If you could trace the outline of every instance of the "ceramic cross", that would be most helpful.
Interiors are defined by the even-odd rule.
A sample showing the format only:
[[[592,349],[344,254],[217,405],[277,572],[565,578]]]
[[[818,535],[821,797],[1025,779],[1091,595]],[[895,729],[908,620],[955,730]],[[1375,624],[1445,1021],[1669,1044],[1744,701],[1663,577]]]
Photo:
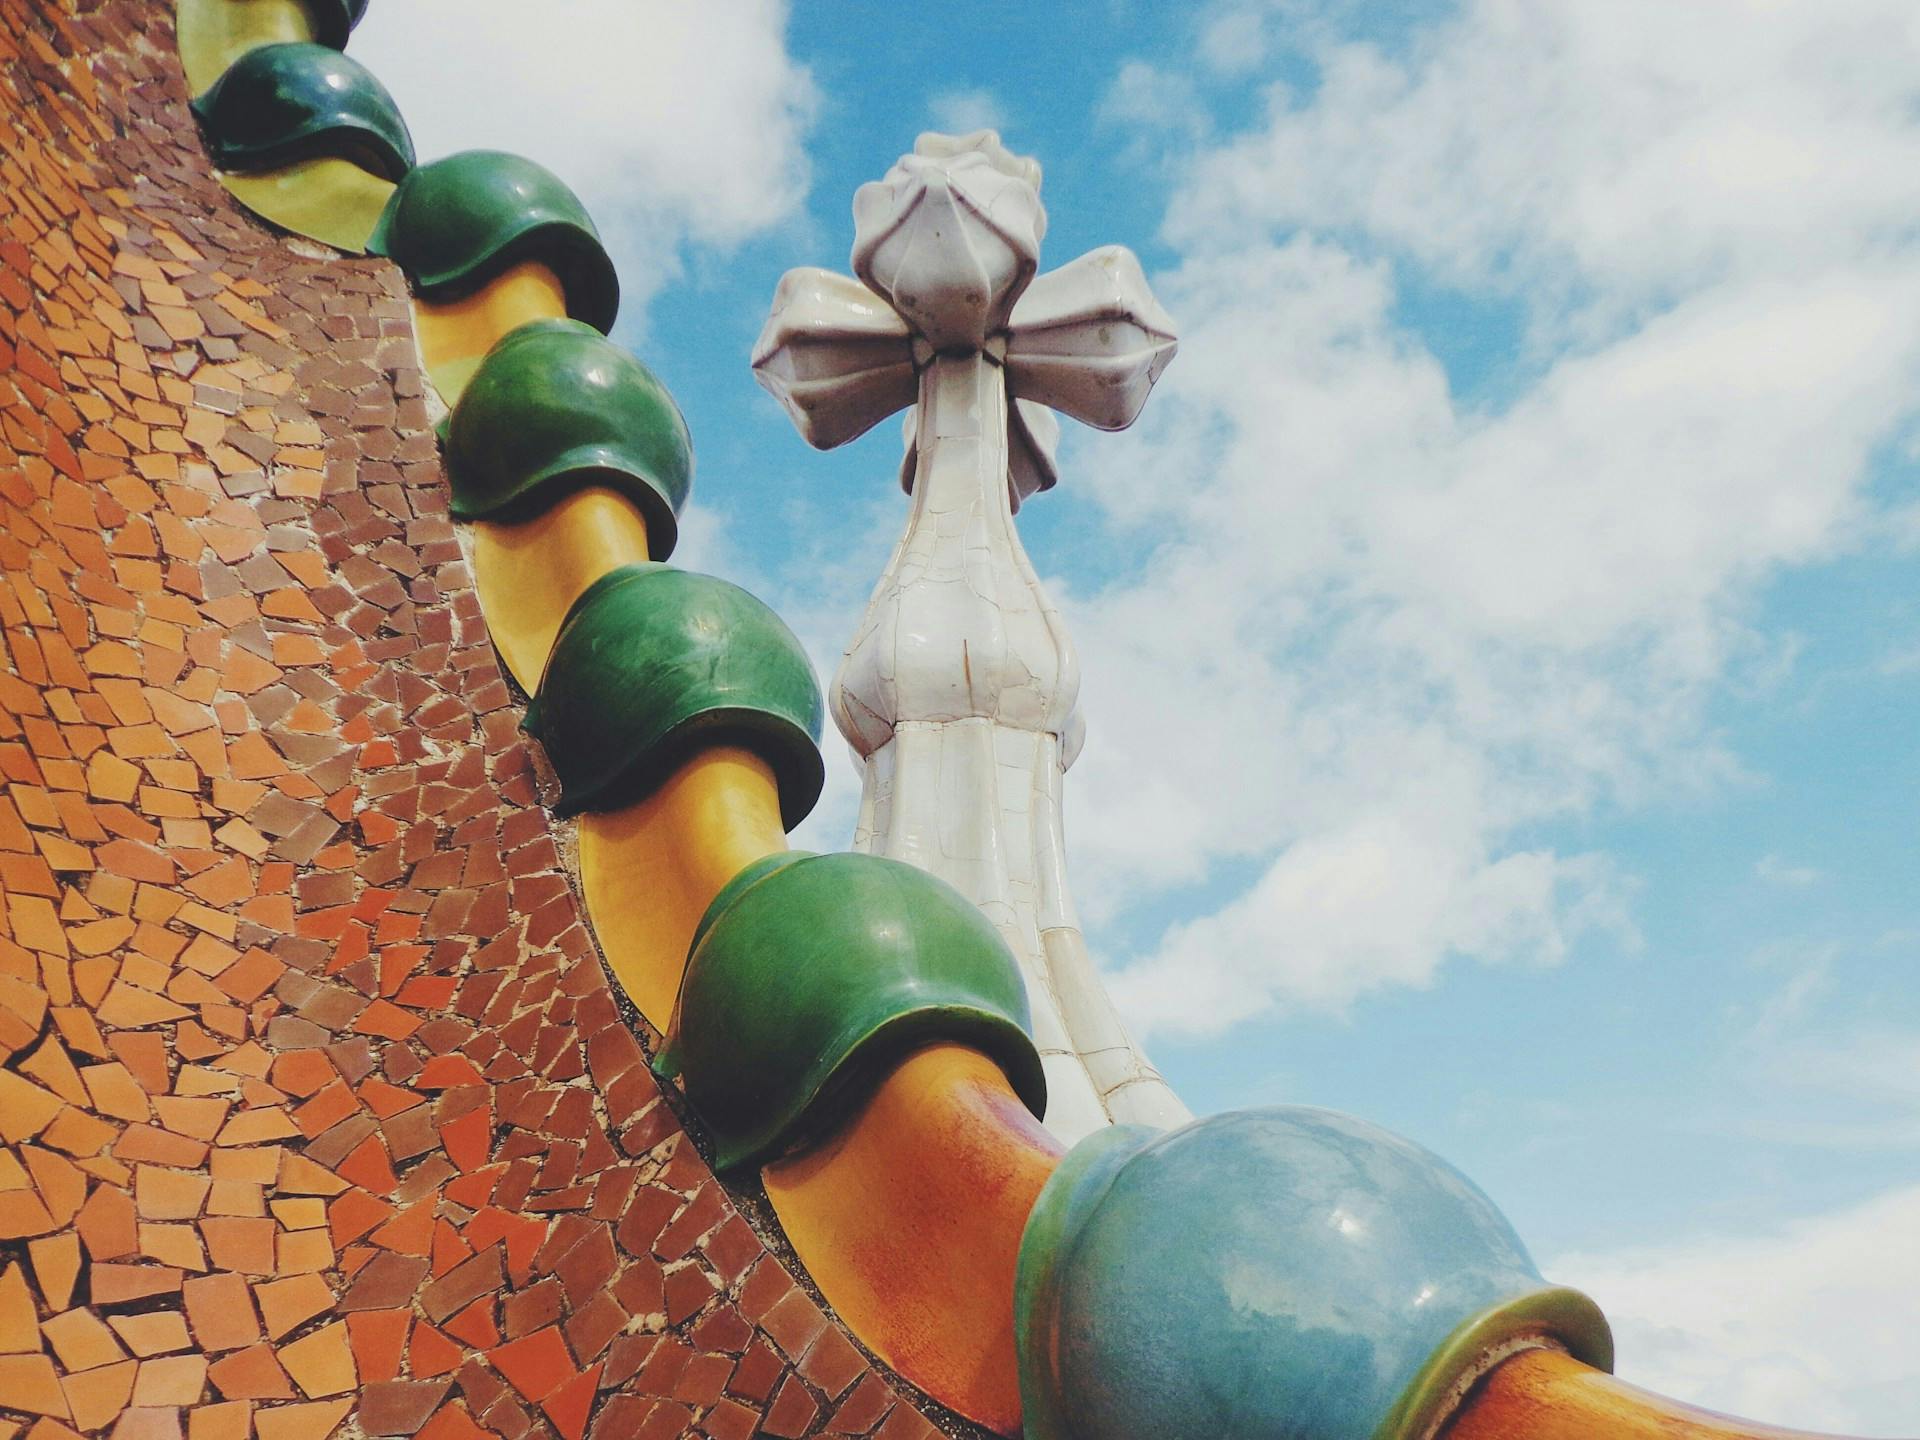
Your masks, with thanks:
[[[810,267],[786,274],[754,354],[755,371],[813,446],[830,449],[907,408],[902,484],[912,495],[908,523],[836,676],[830,701],[836,722],[865,765],[857,848],[912,862],[944,878],[974,900],[998,927],[1022,965],[1049,1087],[1048,1126],[1067,1142],[1114,1120],[1170,1125],[1191,1117],[1124,1030],[1090,961],[1068,888],[1061,821],[1061,782],[1082,741],[1076,653],[1018,538],[1012,517],[1022,501],[1056,481],[1054,408],[1105,430],[1130,425],[1176,346],[1172,323],[1152,297],[1136,257],[1120,246],[1103,247],[1036,279],[1045,222],[1037,163],[1008,153],[992,131],[957,137],[927,134],[880,180],[857,191],[853,278]]]

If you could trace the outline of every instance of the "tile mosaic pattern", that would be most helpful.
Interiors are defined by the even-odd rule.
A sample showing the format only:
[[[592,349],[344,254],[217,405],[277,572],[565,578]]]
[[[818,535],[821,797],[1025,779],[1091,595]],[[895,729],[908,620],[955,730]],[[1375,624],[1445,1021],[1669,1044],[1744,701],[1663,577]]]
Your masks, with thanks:
[[[309,256],[246,219],[210,177],[161,5],[0,0],[0,185],[17,200],[0,228],[0,1005],[0,1440],[106,1433],[125,1440],[319,1440],[335,1432],[422,1437],[932,1435],[935,1427],[857,1350],[738,1214],[654,1085],[585,930],[451,524],[400,272],[386,261]]]

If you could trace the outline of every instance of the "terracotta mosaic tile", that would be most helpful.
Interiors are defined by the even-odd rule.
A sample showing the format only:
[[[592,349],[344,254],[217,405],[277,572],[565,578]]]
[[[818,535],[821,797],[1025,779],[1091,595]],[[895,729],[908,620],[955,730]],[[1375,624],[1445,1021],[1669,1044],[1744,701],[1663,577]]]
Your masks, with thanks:
[[[529,1436],[931,1432],[774,1260],[681,1132],[593,953],[450,522],[402,279],[390,265],[294,247],[241,215],[210,176],[173,56],[167,8],[117,0],[0,0],[0,175],[20,204],[0,229],[0,624],[11,664],[0,675],[0,1425],[158,1440],[324,1440],[353,1415],[366,1435]]]

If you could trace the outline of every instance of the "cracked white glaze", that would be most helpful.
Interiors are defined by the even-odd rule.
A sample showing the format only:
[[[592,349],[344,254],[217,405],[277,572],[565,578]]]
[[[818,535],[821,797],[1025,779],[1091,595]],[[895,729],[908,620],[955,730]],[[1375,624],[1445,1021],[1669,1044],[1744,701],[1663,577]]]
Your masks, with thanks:
[[[907,525],[836,676],[829,701],[837,724],[864,764],[863,805],[853,848],[905,860],[940,876],[974,900],[1007,940],[1024,973],[1049,1089],[1048,1128],[1068,1143],[1115,1119],[1168,1126],[1191,1117],[1123,1028],[1090,961],[1068,888],[1061,817],[1061,782],[1082,741],[1077,658],[1059,613],[1040,584],[1013,524],[1018,503],[1055,480],[1053,407],[1105,429],[1129,425],[1174,349],[1173,329],[1130,252],[1107,246],[1037,280],[1040,170],[986,133],[963,137],[924,136],[882,181],[862,187],[856,199],[855,280],[810,268],[784,277],[753,361],[761,382],[780,399],[809,443],[827,449],[911,403],[902,480],[912,496]]]

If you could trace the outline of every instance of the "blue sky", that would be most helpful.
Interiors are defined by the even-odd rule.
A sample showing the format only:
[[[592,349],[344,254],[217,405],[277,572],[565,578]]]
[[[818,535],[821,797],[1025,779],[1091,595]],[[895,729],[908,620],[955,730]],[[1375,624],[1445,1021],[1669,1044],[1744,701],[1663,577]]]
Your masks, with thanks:
[[[1182,350],[1135,431],[1108,437],[1067,426],[1061,487],[1022,510],[1022,537],[1069,614],[1086,672],[1087,752],[1068,778],[1069,851],[1090,940],[1149,1050],[1196,1111],[1295,1101],[1354,1110],[1439,1149],[1490,1190],[1554,1277],[1589,1287],[1616,1319],[1628,1378],[1779,1422],[1890,1434],[1920,1427],[1920,1365],[1904,1342],[1920,1325],[1920,519],[1913,453],[1920,369],[1920,26],[1906,0],[1569,0],[1559,3],[934,6],[558,4],[531,36],[521,6],[375,5],[353,48],[396,92],[425,158],[478,144],[520,149],[573,182],[610,238],[628,295],[618,332],[673,388],[694,431],[699,467],[681,560],[751,584],[796,624],[828,677],[904,516],[893,424],[827,456],[807,451],[745,364],[782,270],[848,263],[851,195],[924,130],[990,123],[1045,166],[1046,266],[1114,241],[1134,247],[1183,334]],[[830,734],[830,791],[802,843],[845,845],[858,784]]]

